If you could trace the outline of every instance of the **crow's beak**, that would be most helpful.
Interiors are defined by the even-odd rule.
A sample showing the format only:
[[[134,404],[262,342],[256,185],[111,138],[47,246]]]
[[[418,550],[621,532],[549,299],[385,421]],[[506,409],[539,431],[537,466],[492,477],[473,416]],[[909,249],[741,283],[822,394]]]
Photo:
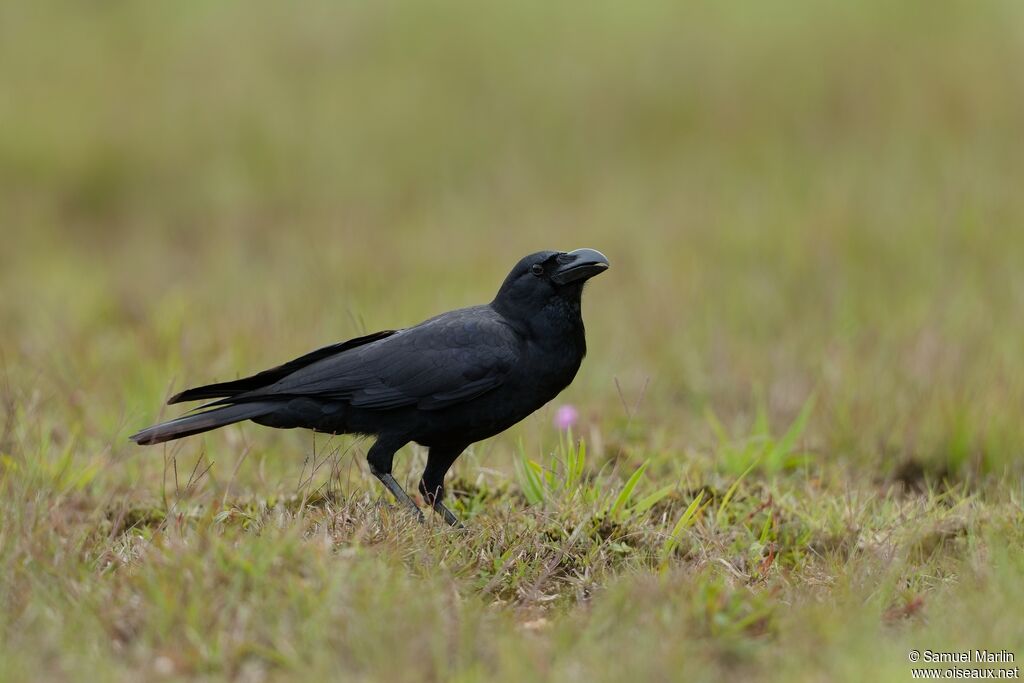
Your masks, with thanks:
[[[588,279],[606,270],[610,266],[607,258],[601,253],[595,250],[584,248],[561,254],[556,257],[558,267],[551,275],[551,279],[557,284],[562,285]]]

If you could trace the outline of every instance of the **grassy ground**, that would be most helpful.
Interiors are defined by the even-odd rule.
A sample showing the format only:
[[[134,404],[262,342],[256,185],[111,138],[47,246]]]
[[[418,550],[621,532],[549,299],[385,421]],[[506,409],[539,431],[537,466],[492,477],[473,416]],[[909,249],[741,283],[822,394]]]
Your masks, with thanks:
[[[910,680],[909,650],[1006,649],[1024,658],[1024,353],[1024,136],[1024,14],[1018,2],[717,3],[420,3],[392,0],[379,3],[4,3],[0,19],[0,678],[12,680],[292,679],[413,680]],[[532,250],[583,246],[608,253],[613,269],[589,285],[584,302],[591,351],[577,380],[553,405],[462,457],[449,483],[466,532],[412,522],[366,473],[365,442],[241,426],[160,448],[135,448],[126,435],[173,411],[159,407],[174,389],[261,369],[319,345],[489,299],[515,259]],[[425,454],[409,447],[396,459],[399,480],[415,482]],[[558,403],[581,411],[572,439],[551,424]]]

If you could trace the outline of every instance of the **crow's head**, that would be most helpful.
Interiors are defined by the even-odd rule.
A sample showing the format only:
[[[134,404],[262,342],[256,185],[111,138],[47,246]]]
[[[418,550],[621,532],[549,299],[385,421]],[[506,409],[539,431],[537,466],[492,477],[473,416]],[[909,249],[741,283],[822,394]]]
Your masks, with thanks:
[[[506,315],[528,315],[548,307],[552,302],[560,300],[578,306],[584,283],[592,277],[601,273],[609,267],[608,259],[597,250],[583,248],[569,252],[543,251],[526,256],[512,269],[499,290],[494,302],[495,307]]]

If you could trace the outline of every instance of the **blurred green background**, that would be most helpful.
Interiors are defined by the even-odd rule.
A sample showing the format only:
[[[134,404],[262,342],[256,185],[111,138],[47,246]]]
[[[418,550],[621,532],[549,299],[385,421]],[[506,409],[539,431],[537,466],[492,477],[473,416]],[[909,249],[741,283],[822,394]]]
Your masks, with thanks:
[[[818,400],[807,438],[821,456],[887,474],[908,461],[951,477],[1020,470],[1024,395],[1024,195],[1024,9],[1016,2],[864,2],[855,4],[723,2],[561,3],[397,2],[4,3],[0,11],[0,289],[0,335],[7,402],[46,417],[44,430],[116,457],[137,453],[125,436],[153,419],[171,388],[238,376],[367,330],[408,325],[449,308],[488,301],[512,263],[534,249],[590,246],[606,252],[614,268],[588,288],[584,306],[592,353],[566,395],[610,441],[640,441],[638,448],[681,452],[708,443],[707,410],[742,432],[763,403],[775,424],[785,426],[813,392]],[[550,416],[545,413],[497,442],[548,438]],[[309,437],[260,432],[258,439],[301,451]],[[498,447],[489,464],[502,469],[512,448]],[[9,417],[5,451],[16,442]]]

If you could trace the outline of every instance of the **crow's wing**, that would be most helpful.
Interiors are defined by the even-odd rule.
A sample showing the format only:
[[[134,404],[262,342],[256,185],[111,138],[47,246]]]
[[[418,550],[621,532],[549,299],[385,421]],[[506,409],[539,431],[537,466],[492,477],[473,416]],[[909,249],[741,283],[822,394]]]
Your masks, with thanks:
[[[299,369],[271,385],[224,401],[258,400],[269,395],[288,396],[306,396],[345,401],[356,407],[371,409],[387,409],[412,406],[427,410],[436,410],[474,398],[501,385],[520,356],[522,340],[491,308],[484,306],[450,312],[372,343],[323,359]]]
[[[189,389],[175,395],[168,400],[168,404],[212,398],[234,396],[265,387],[293,373],[300,368],[310,365],[317,361],[379,340],[394,334],[395,330],[385,330],[320,348],[281,365],[241,379],[211,384]]]

